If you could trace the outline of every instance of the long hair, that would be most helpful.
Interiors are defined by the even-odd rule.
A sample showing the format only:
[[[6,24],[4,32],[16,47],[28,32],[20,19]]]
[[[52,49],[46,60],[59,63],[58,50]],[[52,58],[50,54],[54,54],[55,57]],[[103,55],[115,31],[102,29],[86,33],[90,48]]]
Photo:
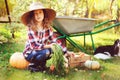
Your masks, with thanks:
[[[29,13],[31,14],[28,16],[30,16],[29,19],[28,27],[30,27],[33,31],[37,31],[38,27],[37,29],[37,22],[35,20],[34,16],[34,12],[33,11]],[[46,11],[47,10],[43,10],[44,16],[43,23],[42,21],[43,29],[47,29],[51,27],[50,24],[51,26],[51,21],[49,20],[48,15]]]

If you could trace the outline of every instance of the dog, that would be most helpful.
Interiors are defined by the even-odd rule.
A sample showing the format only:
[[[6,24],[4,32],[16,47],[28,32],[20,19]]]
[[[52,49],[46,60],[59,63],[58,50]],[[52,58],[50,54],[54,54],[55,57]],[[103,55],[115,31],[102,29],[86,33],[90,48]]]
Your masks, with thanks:
[[[96,49],[94,53],[94,57],[102,59],[110,59],[112,57],[116,56],[120,56],[120,40],[119,39],[115,40],[115,41],[113,45],[100,46],[97,48]]]

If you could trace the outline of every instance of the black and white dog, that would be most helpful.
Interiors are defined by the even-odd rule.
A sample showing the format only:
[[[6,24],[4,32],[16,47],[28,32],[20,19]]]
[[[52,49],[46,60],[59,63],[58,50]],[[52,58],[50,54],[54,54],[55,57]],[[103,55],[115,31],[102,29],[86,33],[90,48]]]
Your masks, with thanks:
[[[94,53],[94,57],[100,59],[105,59],[103,60],[107,59],[111,59],[109,58],[116,56],[120,56],[120,40],[118,38],[114,43],[113,45],[100,46],[96,49]]]

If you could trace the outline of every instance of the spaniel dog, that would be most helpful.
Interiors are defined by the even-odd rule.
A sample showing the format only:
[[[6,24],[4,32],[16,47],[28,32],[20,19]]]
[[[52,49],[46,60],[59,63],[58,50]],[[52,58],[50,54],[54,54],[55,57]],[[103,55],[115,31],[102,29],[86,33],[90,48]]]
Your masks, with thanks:
[[[120,40],[118,38],[114,43],[113,45],[100,46],[96,49],[94,53],[94,57],[100,59],[105,59],[103,60],[108,59],[109,59],[115,56],[120,56]]]

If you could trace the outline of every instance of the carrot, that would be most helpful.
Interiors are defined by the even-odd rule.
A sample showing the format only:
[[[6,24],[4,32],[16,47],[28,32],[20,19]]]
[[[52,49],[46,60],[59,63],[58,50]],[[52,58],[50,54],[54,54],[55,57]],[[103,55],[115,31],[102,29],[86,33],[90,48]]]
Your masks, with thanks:
[[[54,71],[55,70],[55,66],[53,65],[51,65],[50,68],[51,71]]]
[[[64,59],[63,52],[61,48],[58,44],[53,44],[52,49],[53,53],[52,58],[52,64],[53,64],[55,68],[55,72],[60,74],[64,74],[65,72],[64,60],[65,61]]]

